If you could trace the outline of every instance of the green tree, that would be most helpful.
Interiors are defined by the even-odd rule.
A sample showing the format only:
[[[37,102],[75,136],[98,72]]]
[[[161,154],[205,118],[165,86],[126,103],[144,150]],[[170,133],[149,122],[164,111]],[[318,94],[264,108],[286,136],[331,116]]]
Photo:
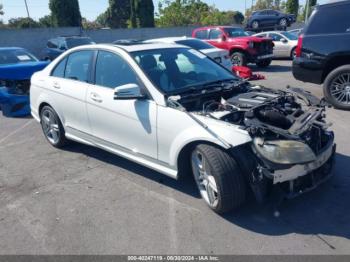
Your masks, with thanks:
[[[4,15],[3,6],[4,5],[0,4],[0,15]]]
[[[78,0],[50,0],[49,3],[49,7],[51,11],[52,18],[54,26],[64,27],[68,27],[73,26],[71,27],[81,26],[82,19],[80,11],[79,4]]]
[[[47,15],[45,16],[41,18],[40,18],[38,22],[39,22],[40,27],[54,27],[55,25],[53,19],[54,18],[50,15]]]
[[[138,27],[154,27],[155,23],[154,16],[154,9],[153,0],[130,0],[130,4],[131,8],[130,13],[130,23],[131,27],[135,28]]]
[[[130,0],[109,0],[109,7],[107,10],[107,25],[112,28],[126,28],[128,25],[128,20],[130,19],[131,11],[131,4]]]
[[[286,12],[290,14],[294,14],[294,15],[298,16],[299,8],[299,0],[287,0],[286,5]]]
[[[30,18],[26,17],[20,17],[18,18],[13,18],[9,19],[8,23],[8,27],[11,28],[19,29],[28,28],[36,28],[40,26],[39,23]]]
[[[106,10],[105,12],[101,13],[96,19],[95,22],[101,26],[102,27],[107,27],[108,25],[108,21],[107,23],[108,18],[108,14]]]

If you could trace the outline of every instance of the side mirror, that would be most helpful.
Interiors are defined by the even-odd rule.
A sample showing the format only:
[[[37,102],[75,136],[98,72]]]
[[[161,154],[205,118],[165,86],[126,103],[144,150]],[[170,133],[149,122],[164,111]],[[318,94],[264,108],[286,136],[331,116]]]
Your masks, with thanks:
[[[287,43],[289,41],[287,39],[283,38],[282,37],[280,41],[283,43]]]
[[[227,39],[225,35],[221,35],[220,40],[223,42],[225,42]]]
[[[67,50],[66,47],[62,46],[60,46],[59,49],[63,51],[66,51]]]
[[[114,100],[124,100],[143,99],[147,97],[143,94],[142,95],[141,89],[137,84],[131,83],[133,84],[128,84],[117,87],[114,90]]]

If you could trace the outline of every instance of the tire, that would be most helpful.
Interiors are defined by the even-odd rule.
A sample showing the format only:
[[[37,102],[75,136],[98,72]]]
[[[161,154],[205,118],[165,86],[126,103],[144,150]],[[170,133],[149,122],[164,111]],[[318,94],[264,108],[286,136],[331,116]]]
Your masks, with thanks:
[[[217,213],[225,213],[237,208],[245,202],[247,188],[244,178],[234,158],[223,150],[213,146],[203,144],[196,146],[191,155],[191,164],[194,177],[198,188],[202,197],[210,208]]]
[[[234,66],[246,66],[247,64],[247,59],[245,54],[241,52],[233,52],[231,56],[231,61]]]
[[[43,132],[48,142],[53,146],[57,148],[61,148],[65,146],[67,144],[67,140],[65,136],[65,132],[62,124],[57,114],[52,107],[48,106],[44,106],[40,112],[40,120]]]
[[[260,26],[259,21],[255,20],[252,22],[252,28],[254,29],[258,29]]]
[[[291,61],[292,59],[293,61],[296,56],[296,47],[294,47],[291,52],[290,57]]]
[[[339,109],[350,110],[350,65],[345,65],[337,68],[330,72],[326,78],[324,82],[323,91],[324,91],[324,95],[327,101],[335,107]]]
[[[261,60],[257,62],[256,63],[257,66],[261,68],[265,68],[269,66],[271,64],[272,60],[270,59],[264,59],[266,60]]]
[[[281,28],[286,28],[288,26],[288,22],[286,18],[283,18],[279,20],[279,26],[283,27]]]

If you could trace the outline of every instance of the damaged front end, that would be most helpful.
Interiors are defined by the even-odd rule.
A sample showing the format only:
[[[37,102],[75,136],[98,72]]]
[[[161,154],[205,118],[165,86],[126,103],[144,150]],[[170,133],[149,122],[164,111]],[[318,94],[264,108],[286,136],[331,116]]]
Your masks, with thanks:
[[[25,116],[30,115],[29,95],[30,87],[30,79],[32,74],[45,68],[48,63],[46,62],[31,62],[29,63],[0,66],[0,109],[4,116],[11,117],[21,117]]]
[[[288,87],[288,91],[278,91],[261,87],[255,87],[245,84],[237,88],[233,88],[229,91],[222,91],[219,96],[202,96],[196,101],[197,107],[189,97],[181,97],[180,104],[193,114],[205,116],[236,125],[248,132],[252,139],[252,142],[244,146],[244,152],[237,153],[233,147],[232,153],[239,163],[243,172],[247,178],[258,200],[262,200],[266,194],[268,185],[272,183],[281,187],[289,199],[303,193],[309,191],[328,179],[332,174],[333,159],[335,154],[334,133],[328,130],[330,126],[325,120],[325,102],[313,96],[309,93],[301,89]],[[199,106],[203,107],[201,111],[197,111]]]

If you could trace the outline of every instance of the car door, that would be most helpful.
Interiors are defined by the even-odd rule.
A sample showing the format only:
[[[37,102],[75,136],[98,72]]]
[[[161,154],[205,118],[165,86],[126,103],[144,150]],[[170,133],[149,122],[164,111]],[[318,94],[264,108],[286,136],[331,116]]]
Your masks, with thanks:
[[[93,54],[93,51],[87,50],[82,51],[77,51],[72,53],[61,60],[52,71],[51,75],[48,79],[48,85],[51,92],[51,97],[53,98],[55,110],[59,112],[63,123],[67,132],[71,133],[78,132],[89,133],[90,129],[87,117],[86,107],[85,103],[89,82],[90,71]]]
[[[280,34],[276,33],[269,33],[269,37],[272,38],[275,46],[274,47],[274,55],[277,57],[284,57],[289,56],[289,46],[288,41],[285,37]]]
[[[136,84],[143,89],[143,84],[135,72],[126,60],[120,55],[107,51],[99,51],[95,60],[95,78],[94,85],[89,86],[87,98],[87,111],[93,135],[96,143],[106,148],[142,156],[147,156],[156,159],[157,155],[156,125],[157,111],[157,104],[149,97],[146,99],[114,100],[115,93],[114,88],[129,84]]]

